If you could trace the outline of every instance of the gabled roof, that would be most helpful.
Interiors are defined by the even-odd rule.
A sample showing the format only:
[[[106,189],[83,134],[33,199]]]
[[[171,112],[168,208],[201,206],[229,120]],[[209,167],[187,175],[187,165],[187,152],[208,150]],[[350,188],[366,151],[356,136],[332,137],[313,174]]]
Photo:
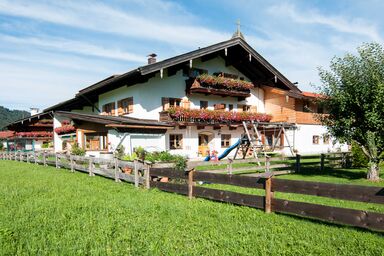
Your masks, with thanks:
[[[99,94],[118,88],[125,85],[129,86],[134,84],[146,82],[150,78],[155,76],[156,72],[169,68],[187,66],[190,60],[196,59],[201,57],[216,56],[218,55],[223,57],[228,65],[232,65],[252,80],[258,81],[262,83],[269,82],[271,86],[275,86],[296,93],[301,93],[301,91],[273,66],[257,52],[241,37],[233,37],[235,38],[215,44],[161,61],[143,66],[137,68],[120,75],[114,75],[107,78],[83,89],[77,93],[75,98],[49,108],[45,110],[60,110],[67,104],[77,104],[81,96],[89,101],[96,102]],[[251,61],[249,61],[249,54],[251,57]]]

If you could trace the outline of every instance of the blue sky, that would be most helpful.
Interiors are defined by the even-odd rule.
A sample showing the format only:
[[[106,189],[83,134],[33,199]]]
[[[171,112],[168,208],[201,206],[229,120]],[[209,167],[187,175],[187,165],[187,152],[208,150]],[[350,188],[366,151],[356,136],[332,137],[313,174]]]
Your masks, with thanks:
[[[293,82],[299,82],[299,87],[304,90],[314,90],[310,84],[320,85],[317,67],[327,67],[332,57],[355,51],[356,47],[365,42],[375,41],[383,44],[384,32],[384,22],[382,11],[384,7],[384,1],[374,0],[359,1],[347,0],[329,1],[325,0],[297,1],[284,0],[254,1],[239,0],[235,1],[203,0],[177,1],[153,0],[66,1],[24,0],[0,0],[0,105],[13,109],[28,109],[32,107],[44,108],[70,98],[80,89],[114,74],[123,73],[146,63],[146,55],[153,52],[157,53],[160,60],[221,41],[229,39],[236,28],[236,20],[241,19],[241,29],[248,43]]]

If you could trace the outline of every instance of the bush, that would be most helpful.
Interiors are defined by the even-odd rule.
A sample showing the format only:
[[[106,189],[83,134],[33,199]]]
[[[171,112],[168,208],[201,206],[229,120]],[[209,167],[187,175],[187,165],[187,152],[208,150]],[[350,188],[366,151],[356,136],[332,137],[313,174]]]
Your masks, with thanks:
[[[122,159],[125,155],[125,147],[122,145],[121,145],[117,147],[114,153],[115,157],[119,159]]]
[[[175,163],[175,167],[179,170],[185,170],[186,166],[187,158],[181,155],[173,155],[166,151],[161,151],[163,152],[158,152],[146,153],[145,158],[145,160],[152,162],[162,162]]]
[[[126,161],[133,161],[137,159],[138,158],[136,153],[135,152],[130,155],[128,154],[122,156],[121,159],[121,160]]]
[[[355,142],[353,142],[351,152],[352,150],[352,166],[355,167],[367,167],[369,162],[369,160],[367,156],[364,153],[361,147]]]
[[[82,148],[78,146],[80,145],[76,142],[75,142],[72,147],[71,150],[71,154],[73,155],[84,156],[85,154],[85,150]]]
[[[0,151],[3,151],[4,149],[3,143],[4,142],[0,141]]]

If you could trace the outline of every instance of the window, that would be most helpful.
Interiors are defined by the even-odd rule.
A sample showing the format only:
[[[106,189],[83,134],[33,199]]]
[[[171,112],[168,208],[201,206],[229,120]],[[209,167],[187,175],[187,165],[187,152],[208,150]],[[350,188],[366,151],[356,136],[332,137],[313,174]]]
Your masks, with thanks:
[[[207,109],[208,107],[208,101],[200,101],[200,109]]]
[[[214,109],[217,110],[225,110],[226,106],[226,104],[214,104]]]
[[[230,134],[222,134],[221,137],[221,147],[224,148],[228,148],[230,146],[231,136]]]
[[[249,105],[242,104],[238,104],[237,107],[237,112],[250,112],[251,110],[251,106]]]
[[[102,114],[105,115],[115,115],[115,102],[111,102],[111,103],[106,104],[102,106]]]
[[[312,141],[313,139],[313,144],[319,144],[319,136],[318,135],[314,135]]]
[[[208,74],[208,70],[196,68],[186,68],[184,69],[183,70],[183,75],[189,77],[194,78],[202,74]]]
[[[130,98],[123,99],[119,101],[118,102],[118,115],[121,115],[133,113],[133,97],[128,97]]]
[[[183,138],[182,134],[170,134],[170,140],[169,138],[170,145],[170,149],[182,149],[182,136]]]
[[[303,110],[301,111],[306,112],[311,112],[310,106],[310,102],[307,100],[303,100]]]
[[[229,111],[233,111],[234,107],[233,104],[229,104],[228,107]]]
[[[107,134],[105,133],[85,133],[84,135],[85,149],[88,150],[98,151],[101,150],[107,150],[108,145],[107,140]]]
[[[323,135],[323,144],[329,144],[330,140],[330,136],[328,135]]]
[[[320,103],[317,105],[317,113],[323,114],[324,112],[324,105]]]
[[[181,99],[179,98],[167,98],[163,97],[162,100],[163,111],[165,111],[169,109],[171,107],[180,107],[181,103]]]
[[[229,78],[233,79],[237,79],[238,77],[238,75],[232,74],[221,72],[216,72],[212,74],[215,76]]]

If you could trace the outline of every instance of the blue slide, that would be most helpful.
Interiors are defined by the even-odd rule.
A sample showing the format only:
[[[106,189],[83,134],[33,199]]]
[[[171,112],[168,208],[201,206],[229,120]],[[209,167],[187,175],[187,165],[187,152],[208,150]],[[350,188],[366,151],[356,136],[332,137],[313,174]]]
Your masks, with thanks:
[[[218,155],[218,160],[220,160],[226,157],[233,149],[237,148],[237,146],[241,143],[241,139],[240,138],[237,142],[228,148],[219,156]],[[203,160],[206,161],[210,161],[210,157],[209,155]]]

